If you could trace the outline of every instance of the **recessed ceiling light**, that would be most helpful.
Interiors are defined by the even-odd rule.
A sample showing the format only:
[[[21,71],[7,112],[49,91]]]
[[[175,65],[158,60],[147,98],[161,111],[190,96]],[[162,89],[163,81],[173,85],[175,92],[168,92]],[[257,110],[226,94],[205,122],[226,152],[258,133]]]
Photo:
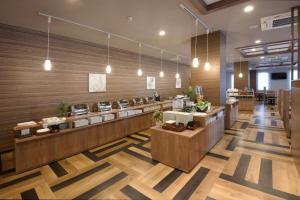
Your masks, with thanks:
[[[162,31],[159,31],[159,35],[161,36],[165,36],[166,32],[164,30],[160,30]]]
[[[254,48],[251,49],[252,53],[253,52],[257,50]]]
[[[256,40],[255,42],[256,44],[260,44],[261,42],[261,40]]]
[[[244,8],[244,12],[248,13],[253,11],[254,9],[255,8],[251,5],[249,5]]]
[[[262,56],[261,55],[260,59],[264,59],[266,57]]]

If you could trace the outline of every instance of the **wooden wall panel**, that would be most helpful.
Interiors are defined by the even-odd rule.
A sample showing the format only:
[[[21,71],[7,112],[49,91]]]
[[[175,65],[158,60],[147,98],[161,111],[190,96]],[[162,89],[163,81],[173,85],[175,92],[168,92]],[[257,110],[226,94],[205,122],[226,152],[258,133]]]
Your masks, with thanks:
[[[239,78],[238,75],[240,72],[240,62],[234,63],[234,87],[238,89],[244,89],[249,87],[249,69],[248,62],[246,61],[241,63],[241,71],[243,74],[243,78]]]
[[[143,70],[144,74],[142,78],[137,76],[138,62],[138,55],[134,53],[118,49],[111,49],[111,58],[112,74],[107,76],[107,92],[103,93],[88,93],[88,73],[105,73],[105,67],[107,63],[107,48],[103,46],[60,36],[55,35],[51,35],[50,44],[50,55],[53,65],[53,70],[49,72],[43,71],[43,63],[46,54],[47,40],[46,33],[0,24],[0,92],[1,96],[0,101],[0,149],[11,148],[13,143],[12,128],[16,123],[48,117],[57,115],[57,107],[59,102],[63,100],[69,104],[80,103],[89,103],[90,105],[97,101],[104,100],[114,100],[122,98],[130,98],[138,96],[145,96],[153,94],[153,90],[146,90],[146,76],[156,76],[156,90],[160,93],[163,98],[181,93],[189,86],[190,70],[189,66],[180,66],[179,70],[182,80],[182,89],[175,89],[176,62],[164,61],[164,65],[165,77],[161,79],[158,75],[160,68],[160,60],[152,57],[146,56],[142,57]]]
[[[298,174],[300,175],[300,126],[299,122],[300,114],[300,80],[296,81],[293,81],[292,83],[291,100],[291,141],[292,151],[292,155],[295,161],[297,170],[298,170]]]
[[[255,92],[257,88],[257,71],[255,70],[251,70],[250,73],[250,88],[254,89]]]
[[[209,55],[209,61],[211,65],[211,71],[204,71],[204,65],[206,61],[206,34],[197,37],[197,55],[200,60],[200,64],[198,68],[192,68],[191,73],[191,86],[200,85],[203,87],[204,96],[210,101],[211,101],[213,105],[225,105],[226,97],[225,92],[226,94],[226,63],[225,52],[226,40],[225,35],[220,31],[209,34],[209,49],[208,47]],[[191,51],[194,58],[195,52],[194,46],[195,42],[195,36],[191,40]]]

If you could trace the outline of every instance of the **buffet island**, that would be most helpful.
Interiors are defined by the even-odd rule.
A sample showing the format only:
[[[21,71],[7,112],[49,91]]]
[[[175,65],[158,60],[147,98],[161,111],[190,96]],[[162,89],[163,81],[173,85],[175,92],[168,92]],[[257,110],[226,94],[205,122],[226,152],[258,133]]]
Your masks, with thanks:
[[[67,117],[43,119],[39,122],[30,122],[18,124],[14,129],[16,135],[15,142],[15,164],[16,172],[21,172],[41,166],[45,164],[71,156],[93,148],[127,136],[134,133],[150,128],[155,124],[153,120],[152,116],[155,111],[172,109],[172,101],[167,100],[159,102],[153,101],[144,104],[133,106],[125,106],[118,109],[109,109],[109,111],[89,112],[85,114],[75,115]],[[80,112],[85,109],[85,105],[78,105],[77,111]],[[48,128],[44,128],[46,123],[48,123]],[[53,119],[56,123],[50,123]]]
[[[162,163],[185,172],[190,172],[211,148],[223,137],[224,131],[224,107],[214,107],[209,111],[188,113],[172,112],[168,111],[164,113],[163,119],[164,123],[172,123],[172,116],[176,124],[180,121],[188,128],[183,130],[170,129],[164,126],[155,126],[150,129],[151,135],[151,151],[152,159],[156,160]],[[191,117],[193,121],[185,124]]]
[[[239,90],[237,89],[228,89],[226,93],[227,98],[234,98],[238,100],[239,100],[239,111],[244,111],[253,112],[255,105],[255,99],[254,90],[252,89]]]

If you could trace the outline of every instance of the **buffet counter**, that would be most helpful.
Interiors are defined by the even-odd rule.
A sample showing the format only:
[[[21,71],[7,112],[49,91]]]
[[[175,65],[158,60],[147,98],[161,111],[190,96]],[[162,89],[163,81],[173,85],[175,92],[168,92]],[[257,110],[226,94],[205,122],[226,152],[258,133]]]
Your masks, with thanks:
[[[24,138],[15,138],[15,162],[16,172],[20,172],[35,168],[56,160],[59,160],[73,155],[110,142],[122,138],[139,131],[147,129],[153,126],[154,124],[152,117],[154,111],[160,110],[171,109],[172,104],[171,101],[165,101],[138,106],[134,106],[123,109],[115,109],[109,112],[95,112],[84,115],[68,117],[64,120],[68,123],[68,128],[61,130],[56,133],[48,133],[40,136],[36,135]],[[90,119],[98,116],[102,117],[101,122],[78,127],[74,127],[76,121]],[[18,132],[22,127],[18,126],[13,129]],[[107,115],[112,115],[115,117],[104,119]],[[121,116],[126,110],[127,114]],[[141,110],[138,112],[135,110]]]
[[[238,119],[239,102],[239,100],[228,100],[226,101],[225,110],[225,127],[226,129],[230,129],[233,125]]]
[[[181,132],[166,130],[158,126],[153,127],[150,129],[151,135],[151,151],[152,159],[156,160],[162,163],[175,168],[181,170],[185,172],[190,172],[197,164],[202,158],[222,137],[224,133],[224,107],[218,107],[207,113],[194,113],[193,116],[195,121],[199,121],[202,126],[194,130],[185,130]]]

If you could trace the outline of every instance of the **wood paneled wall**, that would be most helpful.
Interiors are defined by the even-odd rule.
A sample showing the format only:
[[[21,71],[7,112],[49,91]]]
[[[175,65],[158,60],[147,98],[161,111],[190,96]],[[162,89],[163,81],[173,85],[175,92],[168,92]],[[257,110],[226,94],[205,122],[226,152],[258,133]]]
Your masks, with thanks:
[[[240,72],[240,62],[238,62],[234,63],[234,88],[240,89],[244,89],[249,87],[249,69],[248,62],[246,61],[241,63],[241,71],[243,74],[243,78],[239,78],[238,75]]]
[[[160,60],[152,57],[144,56],[142,58],[143,70],[144,74],[142,78],[137,76],[138,62],[138,55],[134,53],[118,49],[111,49],[111,58],[112,74],[107,76],[107,92],[103,93],[88,93],[88,73],[105,73],[105,67],[107,63],[107,47],[99,45],[55,35],[51,35],[50,44],[50,55],[53,65],[53,70],[49,72],[44,71],[43,66],[43,62],[46,54],[47,40],[46,33],[0,24],[0,91],[1,95],[0,102],[0,150],[6,148],[11,148],[13,144],[12,128],[16,123],[21,122],[49,117],[57,115],[57,106],[62,99],[68,104],[81,103],[87,103],[92,104],[97,101],[104,100],[114,100],[122,98],[130,98],[140,96],[152,95],[154,90],[146,90],[146,76],[156,76],[156,88],[163,98],[180,93],[188,87],[190,76],[190,67],[181,65],[179,69],[182,80],[182,89],[175,89],[175,85],[176,63],[164,61],[164,65],[165,77],[161,79],[158,75],[160,68]]]
[[[300,126],[299,122],[300,114],[300,80],[296,80],[298,81],[292,81],[291,100],[291,141],[292,151],[292,155],[295,161],[297,170],[298,170],[298,174],[300,175]]]
[[[209,58],[208,59],[211,65],[211,71],[204,71],[204,65],[206,61],[206,44],[207,38],[206,34],[197,37],[197,57],[200,58],[200,64],[198,68],[192,68],[191,73],[191,82],[192,86],[199,85],[203,86],[204,95],[208,101],[211,101],[213,105],[225,105],[226,97],[226,59],[225,54],[226,42],[226,38],[224,33],[220,31],[217,31],[209,34],[209,46],[208,50],[209,54]],[[195,36],[191,40],[191,46],[192,58],[195,54],[195,48],[194,50],[195,42]]]
[[[250,88],[254,89],[255,92],[257,88],[257,71],[255,70],[251,70],[250,73]]]

